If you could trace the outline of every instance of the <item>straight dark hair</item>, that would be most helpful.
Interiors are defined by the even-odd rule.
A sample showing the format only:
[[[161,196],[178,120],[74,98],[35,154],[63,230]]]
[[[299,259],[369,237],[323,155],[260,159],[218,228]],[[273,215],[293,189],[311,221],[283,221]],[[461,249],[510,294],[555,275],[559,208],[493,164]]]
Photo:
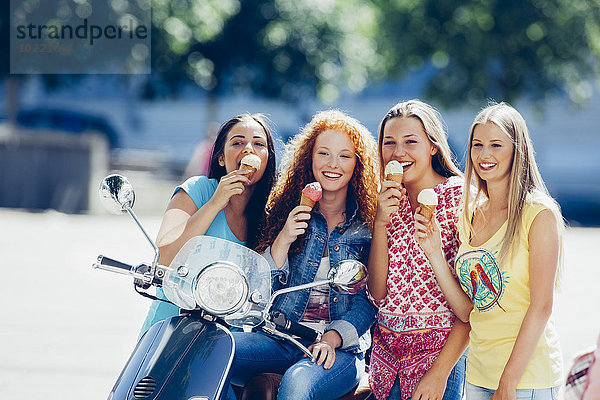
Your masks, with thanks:
[[[254,191],[245,209],[245,214],[247,221],[247,235],[246,246],[255,250],[258,243],[258,236],[265,221],[265,206],[269,195],[275,181],[276,165],[274,141],[270,127],[270,121],[264,114],[250,114],[246,113],[235,116],[224,123],[219,129],[212,150],[208,177],[220,180],[223,176],[227,174],[225,167],[219,164],[219,157],[224,153],[224,149],[228,133],[236,124],[245,121],[253,121],[259,124],[263,129],[267,137],[268,159],[266,168],[262,177],[258,182],[254,184]]]

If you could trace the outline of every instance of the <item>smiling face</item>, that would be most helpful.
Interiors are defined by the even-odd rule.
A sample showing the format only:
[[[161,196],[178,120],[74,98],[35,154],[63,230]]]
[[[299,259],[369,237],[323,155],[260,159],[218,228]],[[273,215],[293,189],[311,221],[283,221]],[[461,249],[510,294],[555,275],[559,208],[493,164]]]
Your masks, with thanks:
[[[312,159],[312,170],[316,181],[320,183],[324,193],[329,192],[343,192],[347,191],[348,184],[352,178],[356,163],[355,148],[349,136],[345,133],[333,130],[326,130],[316,138],[313,150]]]
[[[423,125],[419,119],[411,117],[398,117],[390,119],[386,123],[383,132],[383,138],[381,142],[381,153],[384,165],[393,160],[399,161],[403,168],[404,173],[403,182],[406,186],[412,184],[422,181],[425,176],[431,174],[433,170],[431,162],[431,156],[435,154],[438,149],[430,142],[424,129]]]
[[[247,119],[235,124],[228,133],[224,146],[223,152],[219,157],[219,165],[224,166],[228,174],[229,173],[240,168],[240,162],[243,157],[248,154],[255,154],[261,159],[261,167],[251,177],[251,182],[256,183],[261,179],[267,166],[269,154],[267,143],[267,136],[262,126],[252,119]]]
[[[507,186],[509,179],[513,160],[514,146],[510,138],[495,124],[491,122],[486,122],[488,123],[476,125],[473,131],[473,135],[471,143],[470,152],[471,161],[474,169],[478,176],[487,183],[506,180]]]

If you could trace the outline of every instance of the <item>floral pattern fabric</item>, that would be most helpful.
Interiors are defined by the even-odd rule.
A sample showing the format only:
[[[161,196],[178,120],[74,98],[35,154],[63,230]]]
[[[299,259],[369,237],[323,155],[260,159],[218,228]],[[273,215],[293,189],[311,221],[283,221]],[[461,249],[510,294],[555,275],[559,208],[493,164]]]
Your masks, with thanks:
[[[406,196],[401,200],[399,211],[393,214],[387,230],[389,261],[386,297],[380,300],[370,299],[379,308],[377,324],[375,328],[369,378],[372,391],[378,400],[385,400],[398,374],[403,400],[409,398],[420,379],[428,371],[440,352],[454,323],[455,317],[438,284],[428,260],[414,236],[415,232],[413,211]],[[460,202],[462,191],[463,179],[459,177],[452,177],[437,185],[434,189],[438,197],[438,204],[435,211],[435,217],[440,226],[443,251],[452,273],[456,278],[454,270],[454,261],[459,245],[457,224],[460,213]]]

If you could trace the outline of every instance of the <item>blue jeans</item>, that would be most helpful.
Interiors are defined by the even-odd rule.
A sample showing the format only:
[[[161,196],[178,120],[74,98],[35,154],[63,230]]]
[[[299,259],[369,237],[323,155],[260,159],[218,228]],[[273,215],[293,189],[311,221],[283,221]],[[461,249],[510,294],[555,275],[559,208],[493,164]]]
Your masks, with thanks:
[[[463,398],[465,383],[466,360],[467,352],[466,352],[461,356],[451,372],[448,378],[444,395],[442,400],[460,400]],[[402,399],[399,380],[397,376],[394,384],[391,389],[389,394],[387,400],[400,400]]]
[[[364,360],[362,354],[353,354],[345,351],[337,350],[334,365],[328,370],[304,357],[304,353],[290,342],[273,338],[263,333],[243,332],[232,332],[235,342],[235,355],[229,376],[232,384],[242,386],[253,376],[260,373],[277,373],[283,375],[277,398],[281,400],[311,400],[332,400],[342,396],[352,389],[360,380],[365,369]],[[227,396],[227,400],[235,400],[235,396],[230,386]],[[305,345],[311,344],[303,341]]]
[[[552,387],[554,388],[536,389],[516,389],[516,400],[554,400],[558,399],[559,387]],[[466,387],[466,400],[489,400],[494,393],[495,390],[473,385],[467,382]]]

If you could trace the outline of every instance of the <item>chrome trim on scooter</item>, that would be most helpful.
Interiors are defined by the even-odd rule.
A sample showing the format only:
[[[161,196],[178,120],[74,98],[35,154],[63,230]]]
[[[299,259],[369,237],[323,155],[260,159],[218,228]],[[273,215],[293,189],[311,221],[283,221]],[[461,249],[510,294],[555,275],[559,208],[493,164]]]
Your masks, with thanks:
[[[232,349],[227,367],[224,374],[219,386],[217,393],[216,399],[221,399],[222,390],[227,382],[227,380],[231,366],[232,365],[235,353],[235,340],[229,329],[228,329],[220,324],[216,323],[215,326],[220,329],[227,333],[231,339],[232,343]],[[193,398],[189,400],[196,399],[197,398]],[[198,399],[202,399],[199,396]]]
[[[207,265],[195,278],[193,284],[193,297],[197,304],[203,309],[216,316],[224,316],[235,312],[247,302],[249,293],[249,285],[245,275],[241,269],[236,264],[226,261],[217,261]],[[225,272],[233,272],[234,284],[230,280],[228,285],[218,284],[216,290],[207,290],[216,287],[211,283],[206,287],[200,287],[204,279],[209,279],[210,283],[211,278],[205,278],[210,274],[214,275],[215,271],[222,273],[216,276],[224,277]],[[233,294],[232,289],[237,286],[239,292],[237,298],[226,298],[229,296],[224,296],[227,301],[220,304],[221,308],[218,309],[207,303],[206,295],[212,301],[211,297],[216,297],[218,292],[222,292],[228,290],[223,286],[227,286],[230,290],[227,294]],[[212,277],[213,282],[219,277]]]

